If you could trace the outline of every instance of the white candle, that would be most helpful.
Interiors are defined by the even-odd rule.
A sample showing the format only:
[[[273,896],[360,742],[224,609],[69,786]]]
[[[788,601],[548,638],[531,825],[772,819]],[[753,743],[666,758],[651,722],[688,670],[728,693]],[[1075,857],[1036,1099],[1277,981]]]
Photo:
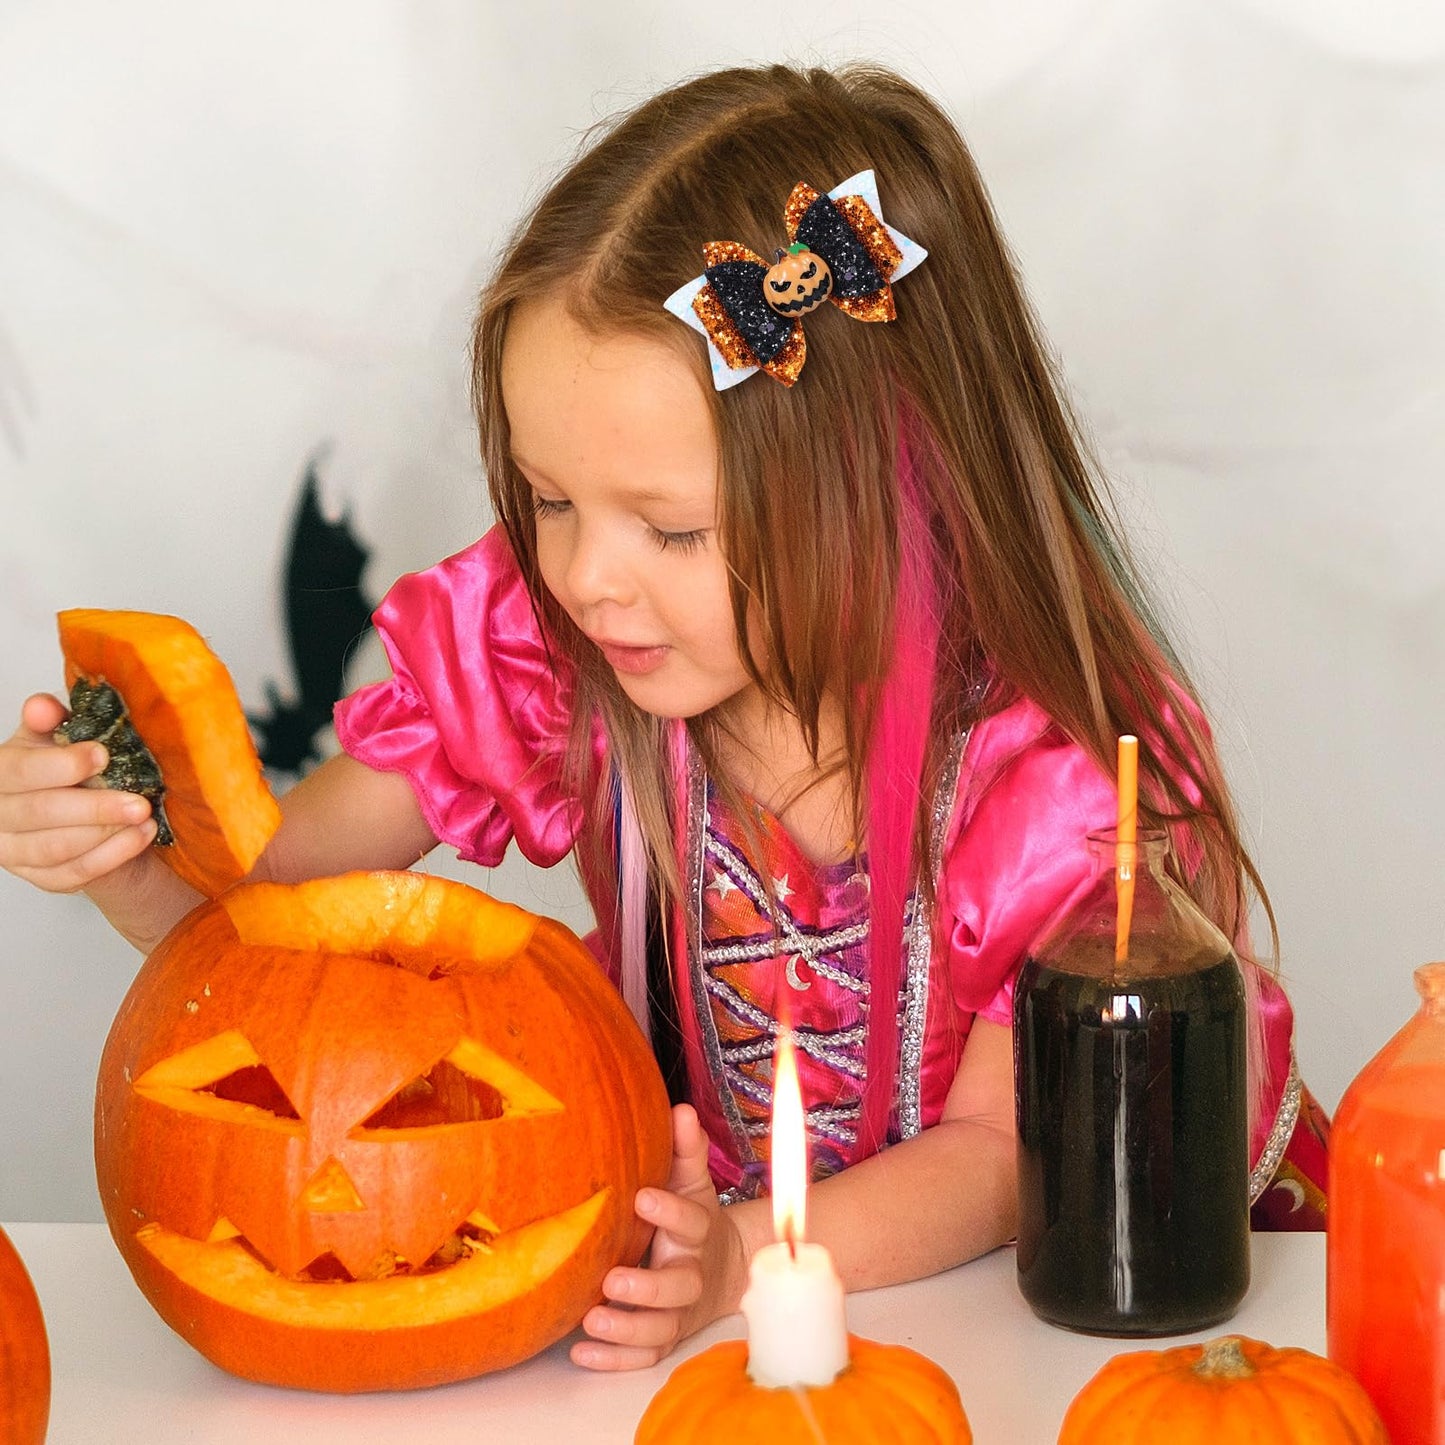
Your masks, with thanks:
[[[843,1286],[825,1246],[803,1242],[806,1211],[807,1150],[802,1105],[791,1035],[785,1034],[779,1045],[774,1082],[771,1164],[774,1229],[778,1241],[756,1252],[750,1266],[749,1286],[740,1304],[748,1325],[748,1374],[755,1383],[766,1388],[830,1384],[849,1362]]]
[[[796,1255],[787,1243],[773,1243],[756,1252],[751,1264],[749,1286],[740,1304],[748,1325],[748,1374],[755,1383],[766,1388],[830,1384],[849,1363],[843,1287],[826,1247],[811,1243],[796,1244]]]

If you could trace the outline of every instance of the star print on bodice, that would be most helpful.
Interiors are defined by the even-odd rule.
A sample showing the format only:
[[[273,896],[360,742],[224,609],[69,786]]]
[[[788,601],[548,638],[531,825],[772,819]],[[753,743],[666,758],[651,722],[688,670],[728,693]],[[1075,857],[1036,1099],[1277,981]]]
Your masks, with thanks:
[[[756,1155],[744,1168],[764,1177],[768,1158],[774,1052],[781,1018],[792,1021],[815,1179],[839,1170],[854,1145],[865,1066],[867,1007],[868,880],[861,860],[818,866],[805,857],[776,818],[757,808],[752,833],[729,815],[709,785],[701,909],[702,973],[723,1063],[724,1081]]]

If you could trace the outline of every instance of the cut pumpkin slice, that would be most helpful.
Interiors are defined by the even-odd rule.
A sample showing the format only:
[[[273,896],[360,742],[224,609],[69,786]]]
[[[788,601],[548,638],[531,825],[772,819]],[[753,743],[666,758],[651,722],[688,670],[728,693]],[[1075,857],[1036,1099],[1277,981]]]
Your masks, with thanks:
[[[101,785],[140,791],[151,797],[159,825],[160,854],[181,878],[208,896],[215,896],[247,875],[280,823],[280,809],[268,785],[238,697],[228,671],[190,624],[173,616],[132,611],[73,609],[59,613],[60,642],[65,661],[67,689],[105,687],[118,695],[123,717],[102,699],[99,721],[86,726],[75,715],[60,731],[69,740],[95,736],[110,748],[113,760],[98,780]],[[144,751],[130,741],[127,724]]]

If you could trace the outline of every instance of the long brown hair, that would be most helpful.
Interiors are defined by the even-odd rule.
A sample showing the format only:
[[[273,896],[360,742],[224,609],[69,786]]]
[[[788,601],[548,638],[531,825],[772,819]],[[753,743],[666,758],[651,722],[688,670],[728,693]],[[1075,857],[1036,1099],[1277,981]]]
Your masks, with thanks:
[[[722,71],[676,86],[601,129],[520,226],[483,295],[475,336],[475,397],[492,500],[529,584],[546,636],[577,672],[574,757],[585,759],[592,720],[599,712],[637,808],[660,889],[676,893],[673,786],[663,724],[633,707],[539,581],[531,491],[512,462],[499,376],[512,309],[532,297],[561,294],[585,327],[655,335],[687,357],[712,401],[720,452],[719,542],[731,568],[731,596],[740,647],[764,691],[796,715],[816,755],[824,695],[845,699],[846,754],[859,837],[869,837],[866,776],[877,711],[892,661],[907,532],[921,534],[926,602],[938,635],[927,739],[915,776],[902,780],[915,811],[911,856],[925,858],[933,789],[961,727],[1025,694],[1107,771],[1120,732],[1141,736],[1142,818],[1189,833],[1199,862],[1182,881],[1229,938],[1240,937],[1250,888],[1264,898],[1189,680],[1154,619],[1068,409],[971,157],[945,112],[912,84],[885,69],[857,64],[835,71],[777,66]],[[766,256],[781,238],[783,202],[799,179],[823,191],[867,167],[877,173],[885,219],[929,249],[928,261],[898,286],[896,321],[863,325],[827,307],[807,318],[807,365],[791,390],[761,375],[721,395],[711,390],[702,340],[662,310],[663,298],[700,271],[704,242],[733,239]],[[601,801],[585,848],[595,862],[611,844],[611,802]],[[714,724],[705,716],[688,723],[704,759],[715,755]]]

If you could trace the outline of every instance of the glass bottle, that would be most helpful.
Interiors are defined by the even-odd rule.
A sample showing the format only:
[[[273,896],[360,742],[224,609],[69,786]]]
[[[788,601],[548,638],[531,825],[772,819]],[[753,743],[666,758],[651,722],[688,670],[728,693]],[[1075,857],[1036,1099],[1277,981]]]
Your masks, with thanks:
[[[1169,843],[1163,832],[1140,832],[1133,866],[1133,901],[1126,955],[1116,959],[1119,863],[1113,830],[1088,835],[1096,872],[1087,896],[1048,926],[1022,966],[1014,996],[1014,1028],[1019,1200],[1017,1266],[1020,1291],[1038,1316],[1072,1330],[1115,1336],[1159,1335],[1195,1331],[1229,1318],[1248,1289],[1250,1265],[1246,1002],[1242,974],[1229,942],[1163,870]]]
[[[1340,1102],[1331,1128],[1327,1231],[1328,1356],[1349,1371],[1369,1393],[1395,1445],[1445,1445],[1445,961],[1417,968],[1413,977],[1422,1002],[1417,1012],[1353,1080]]]

